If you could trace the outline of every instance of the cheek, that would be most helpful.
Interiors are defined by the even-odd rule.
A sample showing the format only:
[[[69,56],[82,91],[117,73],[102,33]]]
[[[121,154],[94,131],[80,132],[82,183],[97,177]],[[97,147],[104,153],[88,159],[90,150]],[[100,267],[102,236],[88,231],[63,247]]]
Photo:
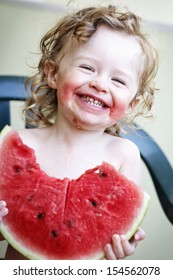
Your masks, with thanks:
[[[58,87],[57,92],[57,98],[59,103],[64,104],[71,100],[72,94],[72,86],[67,84],[62,84]]]
[[[110,114],[111,119],[116,120],[114,121],[118,121],[123,118],[127,110],[128,106],[126,104],[122,103],[120,104],[113,105],[115,106],[111,109]]]
[[[78,85],[74,74],[68,74],[64,73],[64,75],[60,75],[59,78],[58,86],[57,91],[57,97],[59,102],[67,103],[66,102],[70,101],[73,96],[73,94],[75,90]]]

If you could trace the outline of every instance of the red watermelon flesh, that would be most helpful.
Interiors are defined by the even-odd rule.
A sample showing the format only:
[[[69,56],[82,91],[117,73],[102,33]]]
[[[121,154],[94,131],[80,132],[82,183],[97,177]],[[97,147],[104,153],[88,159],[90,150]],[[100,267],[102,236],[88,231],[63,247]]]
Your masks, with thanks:
[[[48,176],[45,172],[41,170],[36,160],[34,150],[23,144],[17,132],[8,127],[6,127],[1,134],[0,153],[0,200],[5,200],[8,206],[9,214],[5,217],[1,226],[1,232],[11,245],[28,258],[33,259],[97,259],[103,257],[103,249],[106,243],[110,243],[112,235],[116,233],[121,234],[125,234],[130,238],[142,221],[148,206],[149,199],[149,195],[140,188],[123,176],[118,173],[112,166],[105,162],[101,165],[87,171],[76,180],[70,180],[66,178],[62,180]]]

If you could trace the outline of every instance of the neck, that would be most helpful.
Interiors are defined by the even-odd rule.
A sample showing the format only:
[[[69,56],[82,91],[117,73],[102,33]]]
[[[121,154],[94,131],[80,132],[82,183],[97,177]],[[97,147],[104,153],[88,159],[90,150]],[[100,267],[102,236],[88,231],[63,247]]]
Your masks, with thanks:
[[[52,127],[52,134],[57,140],[57,141],[62,143],[67,146],[80,148],[81,147],[87,147],[95,145],[102,140],[104,132],[103,130],[85,130],[69,123],[67,122],[63,122],[59,119]]]

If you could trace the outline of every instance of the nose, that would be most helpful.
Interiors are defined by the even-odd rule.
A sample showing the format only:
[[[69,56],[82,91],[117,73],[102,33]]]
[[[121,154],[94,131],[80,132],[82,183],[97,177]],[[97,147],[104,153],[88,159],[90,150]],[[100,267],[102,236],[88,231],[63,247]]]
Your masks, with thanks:
[[[91,82],[90,80],[89,86],[90,88],[94,88],[97,92],[106,93],[104,94],[109,93],[109,91],[108,87],[104,83],[97,80],[92,80]]]

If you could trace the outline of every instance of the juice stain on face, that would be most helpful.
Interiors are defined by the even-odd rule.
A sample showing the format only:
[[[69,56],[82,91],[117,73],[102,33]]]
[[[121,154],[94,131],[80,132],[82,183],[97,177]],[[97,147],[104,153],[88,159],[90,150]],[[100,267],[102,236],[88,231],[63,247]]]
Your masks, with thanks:
[[[75,124],[76,128],[80,129],[81,128],[78,124],[78,122],[76,118],[73,118],[73,123]]]
[[[115,122],[119,121],[122,117],[124,117],[126,113],[127,107],[122,104],[122,105],[119,104],[115,109],[115,107],[110,110],[110,117],[115,120]]]

